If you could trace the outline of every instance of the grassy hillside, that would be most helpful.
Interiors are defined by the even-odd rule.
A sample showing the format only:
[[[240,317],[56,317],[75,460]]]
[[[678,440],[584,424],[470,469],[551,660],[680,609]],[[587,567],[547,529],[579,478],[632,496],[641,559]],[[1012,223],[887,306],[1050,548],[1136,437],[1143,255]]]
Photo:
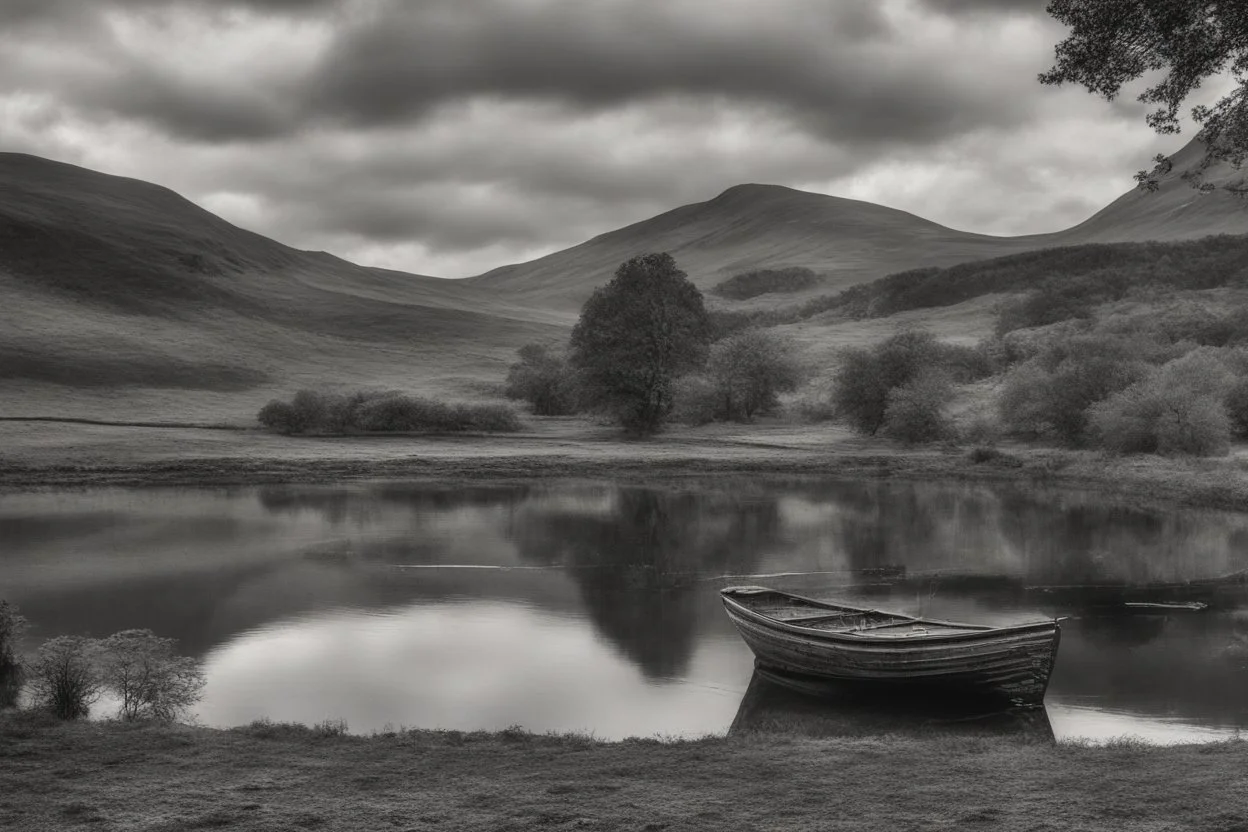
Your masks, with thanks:
[[[923,324],[946,336],[969,341],[990,330],[997,297],[1025,290],[1055,271],[1131,283],[1139,272],[1170,268],[1193,255],[1219,272],[1244,266],[1233,240],[1195,248],[1082,246],[1105,240],[1186,239],[1224,231],[1248,232],[1248,204],[1219,191],[1202,196],[1178,178],[1178,170],[1195,162],[1199,148],[1188,146],[1156,194],[1129,193],[1080,226],[1055,234],[1010,239],[967,234],[879,205],[764,185],[740,185],[705,203],[685,206],[530,263],[508,266],[466,281],[449,281],[354,265],[326,253],[295,250],[234,226],[162,187],[19,154],[0,154],[0,396],[5,416],[57,415],[122,420],[248,421],[263,402],[305,386],[392,388],[451,398],[488,397],[521,343],[564,339],[584,299],[625,259],[646,251],[667,250],[705,291],[736,275],[764,269],[810,269],[818,279],[797,292],[770,292],[740,300],[708,295],[712,308],[768,313],[761,323],[786,324],[821,362],[842,345],[875,340],[904,325]],[[1216,184],[1238,174],[1215,169],[1208,178]],[[885,281],[838,295],[836,290],[891,276]]]
[[[957,231],[907,213],[875,204],[768,185],[743,185],[731,188],[708,202],[685,206],[534,261],[500,268],[469,280],[473,285],[488,286],[523,303],[558,309],[577,309],[594,287],[605,283],[620,262],[645,251],[668,251],[704,291],[735,275],[759,269],[809,268],[825,278],[823,289],[839,289],[908,269],[946,266],[1027,251],[1091,243],[1189,240],[1213,234],[1248,234],[1248,202],[1223,191],[1201,194],[1180,177],[1200,160],[1203,147],[1195,140],[1174,156],[1174,167],[1154,194],[1131,190],[1081,225],[1055,233],[1017,237],[995,237]],[[1241,177],[1242,173],[1222,165],[1210,168],[1205,180],[1216,185]],[[775,305],[771,303],[749,303],[749,307]]]
[[[594,288],[606,282],[620,262],[646,251],[668,251],[704,292],[728,277],[751,270],[805,267],[826,276],[832,287],[845,286],[918,265],[944,265],[1016,251],[1020,246],[1010,239],[959,232],[904,212],[870,203],[767,185],[743,185],[731,188],[708,202],[685,206],[528,263],[503,267],[467,281],[475,287],[488,287],[526,304],[577,310]]]
[[[248,417],[268,396],[319,381],[415,389],[452,395],[472,393],[501,375],[516,346],[535,339],[562,334],[559,317],[524,309],[462,283],[356,266],[327,254],[298,251],[233,226],[165,188],[18,154],[0,154],[0,359],[0,391],[7,415],[165,416],[172,398],[178,409],[224,418]]]

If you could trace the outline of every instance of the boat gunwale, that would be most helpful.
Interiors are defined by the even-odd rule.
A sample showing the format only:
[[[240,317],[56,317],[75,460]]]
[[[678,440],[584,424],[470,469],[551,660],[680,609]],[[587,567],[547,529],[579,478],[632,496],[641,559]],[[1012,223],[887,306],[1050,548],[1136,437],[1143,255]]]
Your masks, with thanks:
[[[783,591],[760,587],[733,586],[720,590],[721,597],[731,613],[736,613],[765,626],[820,640],[833,640],[844,639],[852,642],[894,646],[954,641],[981,640],[987,636],[1010,635],[1030,630],[1051,629],[1060,635],[1060,622],[1058,618],[997,627],[931,619],[831,603]],[[840,609],[866,614],[889,615],[918,624],[929,624],[961,628],[963,632],[909,635],[902,637],[884,637],[873,635],[869,632],[836,631],[790,623],[761,613],[746,606],[729,593],[746,589],[767,592],[829,609]]]

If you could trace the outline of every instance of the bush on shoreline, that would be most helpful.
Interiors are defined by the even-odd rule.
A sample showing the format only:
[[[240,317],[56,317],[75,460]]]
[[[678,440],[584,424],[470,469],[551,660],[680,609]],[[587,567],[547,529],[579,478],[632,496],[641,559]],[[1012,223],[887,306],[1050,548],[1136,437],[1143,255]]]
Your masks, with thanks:
[[[284,435],[307,434],[343,435],[353,433],[425,432],[516,432],[523,426],[512,408],[496,404],[447,403],[391,392],[361,392],[342,394],[302,389],[289,403],[274,399],[260,410],[257,417],[261,425],[270,431]]]
[[[14,606],[4,600],[0,600],[0,708],[12,707],[16,705],[23,680],[24,668],[17,651],[17,644],[27,627],[27,622]]]
[[[846,352],[833,382],[832,401],[837,413],[859,432],[873,436],[886,426],[890,407],[895,403],[898,409],[897,422],[899,435],[924,433],[928,430],[915,427],[922,421],[932,426],[944,420],[943,409],[949,397],[943,394],[936,395],[938,389],[947,388],[946,373],[941,364],[944,353],[940,344],[929,332],[907,331],[893,336],[869,349],[853,349]],[[942,381],[917,387],[911,391],[894,397],[894,392],[929,376],[939,375]],[[920,409],[936,408],[936,412],[919,413]]]

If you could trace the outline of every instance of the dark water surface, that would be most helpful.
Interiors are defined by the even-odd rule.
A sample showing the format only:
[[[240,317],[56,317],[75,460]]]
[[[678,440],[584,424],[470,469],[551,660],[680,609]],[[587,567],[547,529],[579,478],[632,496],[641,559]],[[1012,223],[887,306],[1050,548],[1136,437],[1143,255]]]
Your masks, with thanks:
[[[1216,739],[1248,727],[1248,585],[1220,579],[1248,568],[1248,515],[1135,508],[1101,496],[1017,486],[812,482],[772,483],[728,478],[696,486],[646,488],[575,482],[464,487],[393,483],[322,487],[48,491],[0,496],[0,595],[18,604],[35,625],[27,649],[52,635],[150,628],[205,660],[209,682],[197,715],[205,724],[227,726],[262,718],[307,722],[344,718],[359,733],[391,726],[589,731],[601,737],[708,734],[808,718],[808,703],[778,694],[752,675],[753,658],[724,615],[716,590],[731,583],[761,583],[818,595],[864,599],[882,608],[988,623],[1068,615],[1041,731],[1099,739],[1132,735],[1160,742]],[[904,703],[884,712],[850,703],[820,710],[823,733],[867,733],[965,721]],[[1208,603],[1206,611],[1140,615],[1124,602]]]

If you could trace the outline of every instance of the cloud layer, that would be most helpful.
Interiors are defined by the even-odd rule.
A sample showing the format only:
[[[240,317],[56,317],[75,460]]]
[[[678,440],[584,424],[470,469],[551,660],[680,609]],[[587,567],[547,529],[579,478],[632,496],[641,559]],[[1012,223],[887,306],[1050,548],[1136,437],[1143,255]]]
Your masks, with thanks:
[[[1062,33],[1043,16],[1043,0],[617,0],[101,0],[10,0],[0,6],[0,149],[31,152],[166,184],[240,224],[300,247],[331,250],[350,259],[426,273],[458,277],[547,252],[687,202],[703,200],[738,182],[773,182],[881,202],[966,230],[1012,234],[1051,230],[1077,222],[1130,186],[1130,174],[1175,142],[1151,135],[1134,105],[1098,101],[1080,90],[1055,90],[1036,83]]]

